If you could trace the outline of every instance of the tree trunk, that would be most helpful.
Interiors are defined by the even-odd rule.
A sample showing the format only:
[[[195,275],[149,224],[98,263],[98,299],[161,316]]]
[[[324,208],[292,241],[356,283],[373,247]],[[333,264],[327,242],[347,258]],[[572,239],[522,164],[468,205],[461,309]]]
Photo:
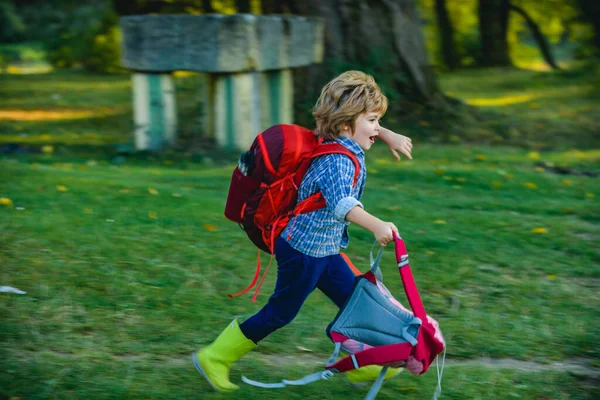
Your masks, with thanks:
[[[596,47],[600,50],[600,8],[598,5],[598,0],[578,0],[577,3],[581,12],[583,19],[591,23],[594,30],[594,35],[593,42]]]
[[[211,0],[202,0],[202,11],[206,14],[215,12],[214,8],[213,8]]]
[[[238,14],[239,13],[251,13],[250,0],[235,0],[235,6]]]
[[[497,66],[512,66],[509,54],[508,47],[507,34],[510,0],[479,0],[479,7],[478,11],[479,17],[479,26],[481,45],[481,51],[479,57],[479,64],[486,67]]]
[[[545,37],[542,33],[537,25],[529,15],[521,8],[511,4],[510,9],[516,12],[522,16],[525,20],[535,39],[546,62],[554,69],[559,69],[559,67],[556,63],[553,56],[549,45]]]
[[[299,10],[306,8],[304,1],[298,0],[261,0],[261,4],[262,14],[299,14],[302,12]],[[296,4],[296,1],[298,1],[299,5]]]
[[[453,37],[453,29],[446,5],[446,0],[435,0],[435,12],[438,25],[438,29],[441,45],[441,51],[444,64],[451,70],[452,70],[460,66],[460,60],[457,53]]]
[[[323,64],[301,69],[295,71],[295,103],[306,109],[309,104],[314,104],[323,85],[337,74],[349,69],[360,69],[375,76],[391,99],[390,110],[397,112],[409,112],[409,104],[414,102],[445,105],[444,99],[428,59],[421,27],[422,23],[418,13],[415,0],[373,0],[368,2],[363,0],[294,0],[298,10],[305,15],[314,15],[323,18],[325,29],[325,60]],[[297,118],[310,118],[308,113],[301,115],[297,112]]]

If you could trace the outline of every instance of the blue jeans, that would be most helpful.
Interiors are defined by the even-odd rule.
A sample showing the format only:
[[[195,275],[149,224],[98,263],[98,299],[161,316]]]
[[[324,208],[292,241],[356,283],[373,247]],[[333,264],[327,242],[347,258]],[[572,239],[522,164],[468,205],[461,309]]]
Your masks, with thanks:
[[[334,302],[338,307],[342,307],[352,291],[354,281],[356,277],[340,254],[320,258],[310,257],[292,248],[285,240],[279,237],[275,245],[275,255],[278,267],[277,277],[275,289],[267,304],[258,312],[240,325],[241,330],[247,338],[257,343],[271,333],[291,322],[296,316],[308,296],[317,287]]]

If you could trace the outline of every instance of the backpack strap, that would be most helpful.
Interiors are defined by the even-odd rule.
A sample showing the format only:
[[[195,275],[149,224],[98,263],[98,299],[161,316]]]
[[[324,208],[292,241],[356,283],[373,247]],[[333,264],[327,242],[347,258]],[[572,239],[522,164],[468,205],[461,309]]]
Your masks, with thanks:
[[[355,187],[357,183],[360,171],[360,165],[354,153],[352,152],[344,146],[338,143],[330,143],[326,144],[319,144],[316,148],[311,157],[314,158],[330,154],[341,154],[345,155],[350,158],[353,162],[355,166],[355,172],[353,182],[353,187]]]
[[[318,144],[311,157],[311,159],[330,154],[343,154],[350,158],[354,164],[355,168],[355,172],[352,186],[355,187],[357,183],[360,172],[360,165],[355,155],[355,154],[339,143],[331,143],[327,144]],[[314,211],[325,207],[326,203],[322,193],[319,191],[308,197],[298,204],[296,206],[293,211],[293,215],[298,215]]]
[[[386,345],[370,348],[348,356],[340,360],[333,364],[325,366],[327,370],[335,370],[338,372],[345,372],[369,365],[377,364],[379,365],[389,363],[397,362],[400,360],[407,360],[412,353],[414,348],[408,341],[403,343]]]
[[[393,236],[395,244],[395,252],[399,270],[405,292],[410,305],[413,312],[416,317],[421,319],[425,324],[427,320],[426,313],[420,296],[409,264],[406,246],[402,238],[393,233]]]

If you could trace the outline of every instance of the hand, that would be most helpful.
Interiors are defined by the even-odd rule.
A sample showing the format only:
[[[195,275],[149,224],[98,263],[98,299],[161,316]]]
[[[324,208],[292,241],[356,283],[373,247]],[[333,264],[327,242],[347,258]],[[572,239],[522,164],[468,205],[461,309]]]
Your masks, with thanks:
[[[390,243],[393,239],[393,232],[399,237],[399,233],[397,227],[393,223],[381,221],[379,225],[375,229],[373,232],[376,240],[381,246],[385,246]]]
[[[412,160],[412,156],[411,154],[413,146],[412,141],[409,137],[396,133],[388,129],[381,127],[379,134],[379,138],[387,144],[394,158],[400,160],[401,158],[398,152],[404,154],[407,158]]]

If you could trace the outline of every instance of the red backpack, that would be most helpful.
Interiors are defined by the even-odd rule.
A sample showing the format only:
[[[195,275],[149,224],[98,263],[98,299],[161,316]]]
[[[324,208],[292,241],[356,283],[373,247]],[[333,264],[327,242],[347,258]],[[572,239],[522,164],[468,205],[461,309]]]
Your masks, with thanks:
[[[360,168],[358,161],[352,152],[340,144],[336,143],[322,144],[313,131],[296,125],[279,124],[271,127],[258,135],[247,152],[242,154],[238,166],[234,169],[225,207],[225,216],[232,221],[239,223],[250,239],[260,249],[273,255],[275,241],[287,224],[292,216],[314,211],[325,207],[325,200],[319,191],[297,204],[298,188],[313,159],[323,155],[337,153],[349,156],[355,165],[354,186],[358,179]],[[260,274],[260,250],[256,272],[252,282],[246,289],[228,296],[233,297],[246,293],[255,285]],[[270,262],[252,299],[253,303],[270,265]]]

